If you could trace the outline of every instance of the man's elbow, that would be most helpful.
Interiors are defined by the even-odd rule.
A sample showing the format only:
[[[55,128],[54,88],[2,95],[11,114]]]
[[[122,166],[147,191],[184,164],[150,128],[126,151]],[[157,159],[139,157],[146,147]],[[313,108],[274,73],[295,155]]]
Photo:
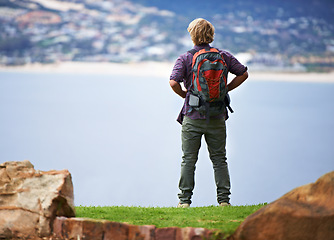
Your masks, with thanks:
[[[244,80],[246,80],[249,76],[248,71],[247,71],[242,75],[244,76]]]
[[[171,87],[172,89],[173,87],[173,89],[179,85],[179,83],[174,80],[170,80],[169,83]]]

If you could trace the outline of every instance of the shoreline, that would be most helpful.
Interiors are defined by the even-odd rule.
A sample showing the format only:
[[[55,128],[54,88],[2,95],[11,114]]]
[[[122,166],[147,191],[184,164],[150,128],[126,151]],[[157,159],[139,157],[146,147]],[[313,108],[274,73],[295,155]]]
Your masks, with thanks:
[[[40,73],[44,73],[87,74],[120,75],[148,77],[160,77],[169,79],[174,63],[166,62],[150,62],[128,63],[91,62],[58,62],[60,63],[45,64],[37,63],[18,66],[8,66],[0,65],[0,72]],[[249,70],[249,80],[264,81],[283,81],[327,83],[334,83],[334,72],[324,73],[319,73],[313,72],[309,73],[305,72],[266,72],[254,71]],[[233,79],[231,75],[229,79]]]

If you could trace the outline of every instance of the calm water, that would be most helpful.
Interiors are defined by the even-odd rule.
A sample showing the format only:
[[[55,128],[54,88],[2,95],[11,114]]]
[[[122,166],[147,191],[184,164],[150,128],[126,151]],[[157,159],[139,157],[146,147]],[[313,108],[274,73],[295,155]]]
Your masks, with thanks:
[[[29,159],[39,170],[69,169],[73,179],[76,205],[176,206],[177,202],[178,184],[181,157],[180,138],[180,125],[175,121],[183,102],[173,93],[168,84],[168,79],[119,76],[69,74],[49,74],[0,72],[0,162]],[[232,106],[235,111],[227,122],[228,130],[228,142],[227,147],[232,187],[231,203],[237,205],[270,202],[296,187],[314,181],[323,174],[334,170],[334,149],[333,144],[334,122],[334,84],[310,83],[263,82],[251,78],[232,93]],[[193,206],[204,206],[216,204],[215,190],[212,167],[203,141],[196,172],[196,184],[193,200]]]

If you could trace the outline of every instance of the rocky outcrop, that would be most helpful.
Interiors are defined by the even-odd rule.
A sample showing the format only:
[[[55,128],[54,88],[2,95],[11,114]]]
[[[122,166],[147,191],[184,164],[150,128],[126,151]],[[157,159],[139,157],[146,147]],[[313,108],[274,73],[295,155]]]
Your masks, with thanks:
[[[157,228],[151,225],[139,226],[102,220],[98,220],[81,218],[74,218],[75,215],[73,199],[73,187],[70,174],[67,170],[59,171],[47,171],[47,172],[35,170],[33,165],[28,161],[21,162],[6,162],[0,165],[0,239],[41,240],[66,240],[75,239],[108,240],[126,240],[130,239],[135,240],[183,240],[210,239],[213,237],[218,240],[223,237],[214,231],[202,228],[179,228],[175,227],[165,228]]]
[[[73,187],[70,173],[66,170],[60,171],[37,171],[29,161],[22,162],[7,162],[0,165],[0,239],[49,240],[87,239],[98,240],[110,240],[114,239],[121,240],[188,240],[211,239],[225,239],[219,232],[202,228],[179,228],[175,227],[157,228],[151,225],[139,226],[102,220],[97,220],[81,218],[74,218]],[[334,239],[334,172],[330,172],[320,178],[314,183],[302,186],[293,190],[274,202],[264,207],[247,218],[232,236],[227,239],[232,240],[327,240]]]
[[[74,200],[73,193],[73,187],[70,173],[66,170],[60,171],[47,171],[47,172],[35,170],[33,165],[27,160],[22,162],[6,162],[0,165],[0,239],[14,239],[18,238],[31,239],[48,236],[52,233],[53,222],[56,216],[62,216],[71,217],[75,216]]]
[[[97,220],[81,218],[73,218],[57,217],[54,223],[52,239],[62,240],[75,239],[109,240],[187,240],[216,239],[223,239],[222,235],[214,231],[202,228],[193,228],[189,227],[185,228],[172,227],[162,228],[157,228],[152,225],[139,226],[122,223],[101,220]]]
[[[239,227],[230,240],[299,240],[327,240],[334,239],[334,171],[323,176],[313,183],[299,187],[286,194],[272,203],[264,207],[248,217]]]

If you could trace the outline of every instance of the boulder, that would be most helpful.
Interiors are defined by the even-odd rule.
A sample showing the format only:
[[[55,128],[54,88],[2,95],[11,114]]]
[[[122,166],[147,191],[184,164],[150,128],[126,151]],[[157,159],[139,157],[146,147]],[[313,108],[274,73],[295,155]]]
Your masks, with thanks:
[[[202,228],[194,228],[190,227],[182,228],[175,227],[157,228],[153,225],[146,225],[140,226],[123,223],[113,222],[105,220],[97,220],[85,218],[73,218],[57,217],[54,222],[52,239],[58,240],[81,239],[89,239],[96,240],[94,239],[109,240],[184,240],[221,239],[225,239],[222,234],[214,231]]]
[[[313,183],[299,187],[291,191],[272,203],[267,205],[248,217],[239,227],[230,239],[237,240],[286,240],[325,240],[334,239],[334,171],[323,176]]]
[[[71,175],[67,170],[57,171],[43,171],[35,170],[32,164],[28,160],[20,162],[7,162],[0,164],[0,239],[14,239],[18,238],[27,239],[33,239],[50,236],[52,232],[53,222],[56,216],[75,217],[73,187]]]
[[[76,239],[92,239],[111,240],[115,239],[120,240],[125,240],[130,239],[137,240],[154,240],[154,234],[155,226],[147,225],[143,226],[139,226],[123,223],[113,222],[105,220],[98,220],[86,218],[71,218],[57,217],[54,223],[53,239],[61,240]]]

